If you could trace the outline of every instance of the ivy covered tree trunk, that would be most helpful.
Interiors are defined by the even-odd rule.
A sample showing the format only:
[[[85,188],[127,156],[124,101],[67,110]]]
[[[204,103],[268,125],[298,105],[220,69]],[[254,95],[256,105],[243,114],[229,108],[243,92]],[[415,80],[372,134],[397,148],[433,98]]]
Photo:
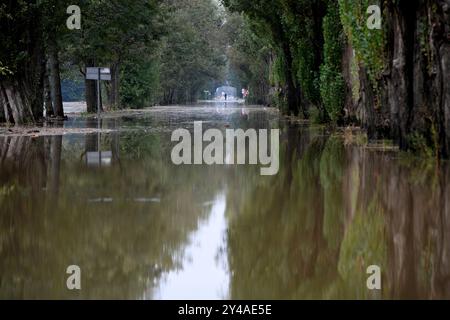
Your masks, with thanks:
[[[427,0],[404,0],[396,2],[389,1],[386,10],[387,41],[386,45],[387,59],[387,67],[383,74],[383,79],[381,83],[383,111],[390,115],[384,120],[390,123],[391,135],[397,141],[402,149],[411,149],[419,151],[426,146],[445,157],[450,156],[450,101],[448,97],[450,90],[450,66],[450,0],[435,1]]]
[[[306,107],[300,104],[300,88],[297,88],[295,82],[294,83],[295,76],[293,72],[293,60],[291,50],[288,43],[283,43],[284,65],[284,72],[286,92],[286,97],[288,110],[290,114],[298,116],[301,111],[303,116],[307,117],[306,111]]]
[[[359,89],[359,101],[356,113],[361,124],[367,131],[370,139],[391,138],[403,149],[424,152],[430,156],[450,157],[450,0],[398,0],[378,1],[382,14],[382,29],[368,29],[366,23],[368,18],[365,8],[372,3],[368,0],[339,0],[341,19],[347,39],[356,53],[356,57],[360,65],[357,82]],[[348,81],[350,64],[348,59],[344,63]]]
[[[342,73],[343,55],[343,37],[342,32],[343,30],[339,14],[339,5],[335,2],[330,2],[327,9],[327,13],[323,21],[323,62],[320,68],[320,93],[321,103],[319,100],[318,105],[323,104],[323,108],[319,107],[319,111],[323,120],[333,122],[334,124],[341,123],[344,117],[345,91],[345,86],[344,77]]]
[[[406,148],[408,136],[412,128],[413,116],[412,112],[415,108],[414,83],[414,61],[417,56],[414,46],[414,41],[416,37],[416,13],[418,5],[418,0],[411,0],[407,1],[400,1],[395,6],[391,1],[388,6],[386,23],[388,27],[387,32],[387,71],[381,87],[384,94],[383,108],[388,110],[390,114],[391,134],[395,137],[401,148]]]
[[[369,138],[377,138],[377,132],[379,128],[376,125],[376,114],[375,99],[375,95],[372,84],[367,71],[363,65],[360,64],[358,78],[359,76],[359,99],[357,103],[358,115],[362,125],[367,131]]]
[[[2,49],[0,52],[0,61],[5,68],[0,75],[0,111],[3,112],[3,118],[10,123],[21,124],[37,120],[43,116],[43,83],[45,67],[44,58],[44,53],[42,45],[42,34],[39,10],[34,6],[20,2],[10,1],[5,4],[2,9],[6,14],[0,21],[0,36],[2,40]]]
[[[437,4],[437,11],[431,6],[426,7],[428,17],[431,17],[431,37],[430,41],[431,63],[435,68],[431,69],[431,88],[429,93],[432,103],[437,106],[435,114],[435,120],[436,124],[434,129],[440,134],[436,141],[440,146],[439,151],[441,155],[447,158],[450,157],[450,0],[440,0]],[[431,16],[435,12],[434,17]]]

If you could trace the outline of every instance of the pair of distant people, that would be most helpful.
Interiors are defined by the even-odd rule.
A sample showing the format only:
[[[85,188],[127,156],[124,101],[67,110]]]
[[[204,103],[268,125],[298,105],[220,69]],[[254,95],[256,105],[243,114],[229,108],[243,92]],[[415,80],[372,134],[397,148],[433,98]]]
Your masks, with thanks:
[[[242,90],[242,95],[245,100],[249,95],[249,90],[244,88]]]

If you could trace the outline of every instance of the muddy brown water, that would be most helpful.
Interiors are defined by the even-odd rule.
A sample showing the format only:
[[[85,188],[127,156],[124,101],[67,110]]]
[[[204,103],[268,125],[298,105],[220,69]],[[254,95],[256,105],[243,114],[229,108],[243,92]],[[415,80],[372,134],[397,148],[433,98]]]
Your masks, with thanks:
[[[107,133],[70,133],[78,128],[98,128],[96,120],[73,116],[64,125],[68,133],[63,136],[20,137],[0,137],[0,298],[29,299],[307,299],[359,299],[450,298],[450,166],[402,156],[395,152],[383,152],[347,143],[345,139],[327,134],[323,129],[282,119],[276,110],[259,107],[242,108],[236,104],[157,108],[131,114],[106,117],[100,125]],[[172,131],[178,128],[193,129],[193,121],[202,121],[207,128],[280,128],[280,172],[274,177],[259,176],[259,166],[174,166],[170,159]],[[369,265],[378,265],[382,272],[382,290],[368,291],[366,270]],[[81,291],[69,291],[66,286],[66,268],[77,264],[81,269]]]

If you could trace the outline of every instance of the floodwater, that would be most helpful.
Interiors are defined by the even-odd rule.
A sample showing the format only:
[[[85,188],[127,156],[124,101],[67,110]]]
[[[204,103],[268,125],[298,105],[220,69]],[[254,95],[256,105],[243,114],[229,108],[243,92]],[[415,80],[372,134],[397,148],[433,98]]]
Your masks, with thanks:
[[[102,120],[101,127],[114,131],[102,134],[71,134],[47,137],[0,137],[0,298],[31,299],[360,299],[450,298],[450,169],[448,165],[403,156],[397,152],[361,147],[356,136],[330,136],[324,129],[284,119],[274,110],[261,107],[244,108],[231,104],[157,108],[128,115],[110,116]],[[280,170],[277,176],[260,176],[259,166],[174,166],[171,161],[171,132],[179,127],[193,130],[193,121],[204,121],[204,128],[280,128]],[[66,268],[75,264],[81,268],[81,290],[68,291]],[[382,290],[368,290],[366,269],[372,265],[380,266]],[[96,120],[72,116],[64,125],[68,128],[97,128]]]

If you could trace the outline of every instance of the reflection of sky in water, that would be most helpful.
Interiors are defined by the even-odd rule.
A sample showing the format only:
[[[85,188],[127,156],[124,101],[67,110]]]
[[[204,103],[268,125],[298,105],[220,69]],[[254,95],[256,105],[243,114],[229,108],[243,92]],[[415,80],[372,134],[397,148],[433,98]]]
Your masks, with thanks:
[[[172,300],[183,299],[223,299],[228,297],[229,285],[229,277],[225,235],[227,224],[225,216],[226,200],[224,194],[219,194],[213,203],[209,217],[206,221],[200,224],[199,228],[190,238],[190,242],[184,253],[183,264],[180,270],[171,271],[163,277],[159,287],[156,291],[155,298]]]

